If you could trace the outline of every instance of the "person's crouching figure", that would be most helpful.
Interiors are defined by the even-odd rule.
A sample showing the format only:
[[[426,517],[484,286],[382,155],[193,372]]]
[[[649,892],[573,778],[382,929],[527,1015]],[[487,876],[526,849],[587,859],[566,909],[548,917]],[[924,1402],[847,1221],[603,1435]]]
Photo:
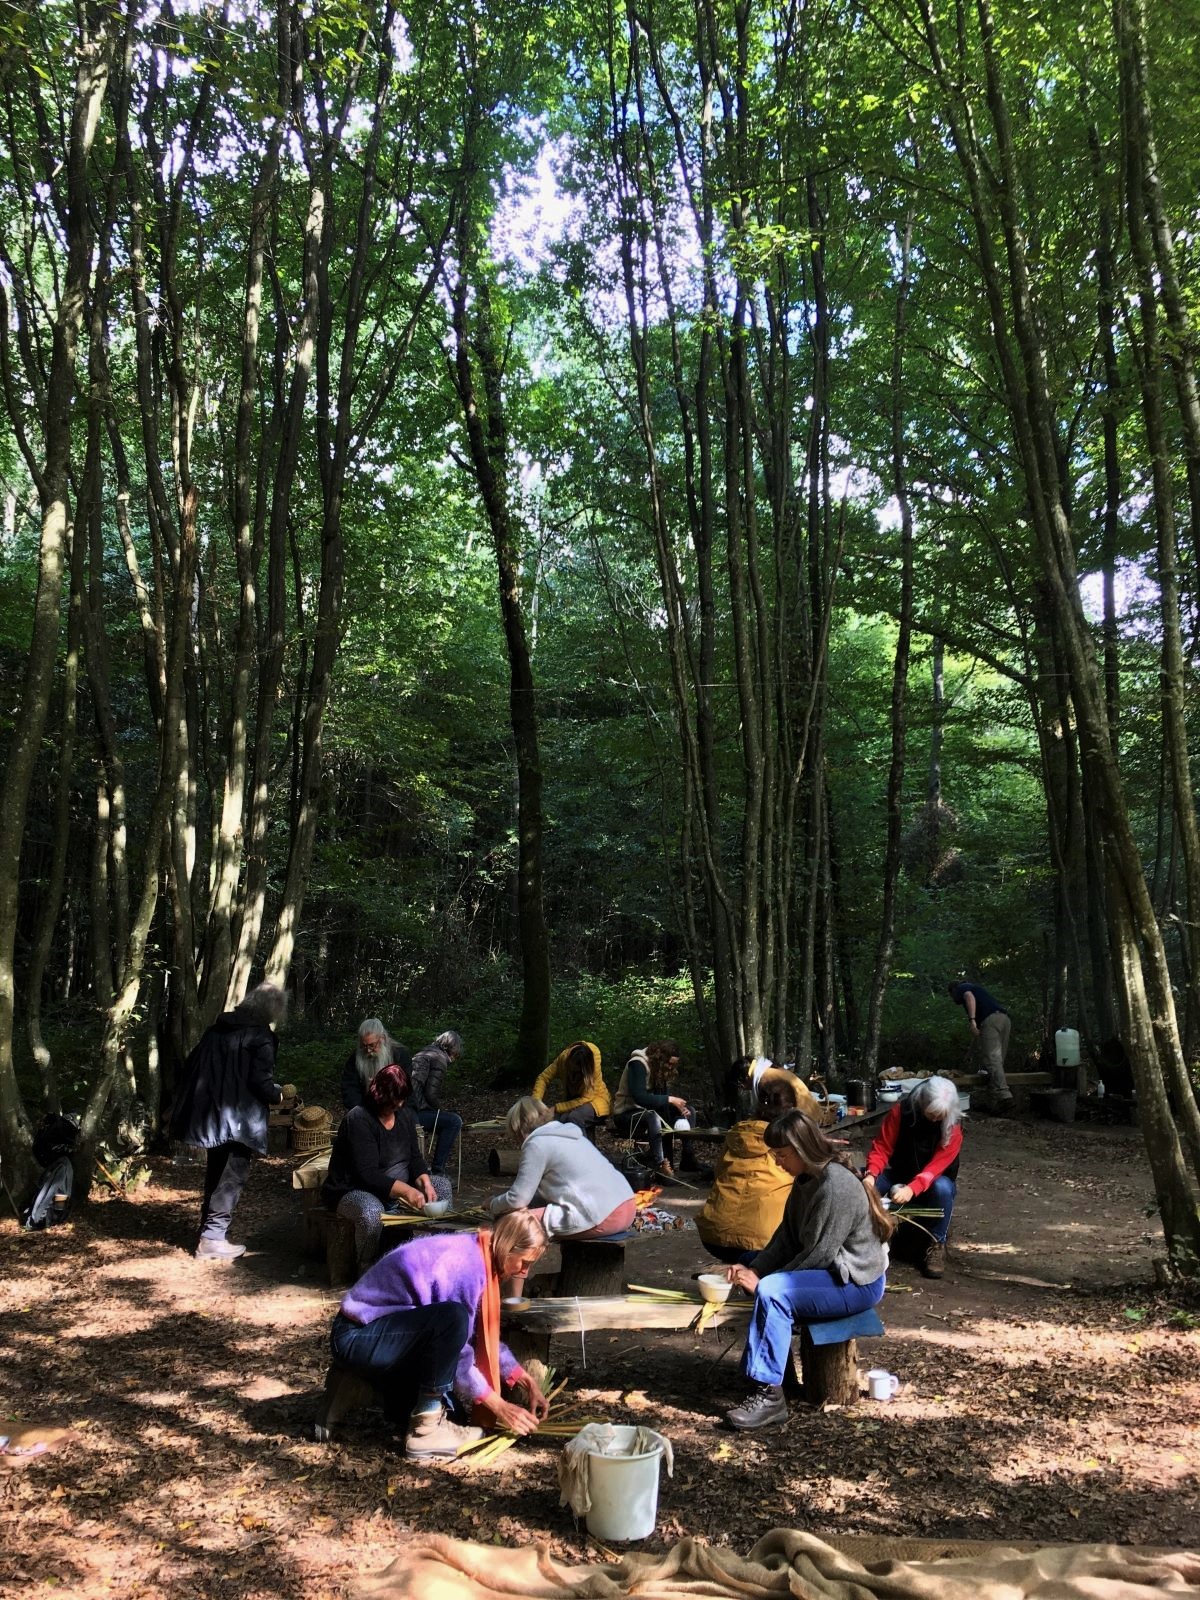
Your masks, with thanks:
[[[385,1255],[347,1292],[331,1330],[332,1367],[316,1429],[317,1440],[327,1440],[339,1408],[336,1393],[341,1382],[364,1378],[378,1393],[388,1419],[405,1433],[405,1455],[411,1459],[453,1458],[464,1445],[481,1438],[484,1425],[523,1435],[533,1432],[548,1413],[549,1403],[535,1379],[527,1374],[500,1339],[500,1279],[525,1274],[547,1247],[542,1223],[526,1210],[504,1215],[491,1230],[413,1239]],[[451,1412],[472,1417],[474,1425],[461,1424]]]
[[[755,1386],[744,1402],[726,1414],[734,1428],[750,1429],[785,1421],[788,1414],[781,1384],[791,1356],[792,1331],[796,1320],[827,1320],[853,1315],[877,1304],[884,1294],[888,1261],[887,1241],[896,1227],[873,1186],[860,1182],[844,1149],[830,1140],[811,1118],[793,1109],[770,1123],[764,1139],[780,1168],[794,1179],[780,1226],[751,1264],[730,1266],[728,1280],[755,1296],[741,1371]]]

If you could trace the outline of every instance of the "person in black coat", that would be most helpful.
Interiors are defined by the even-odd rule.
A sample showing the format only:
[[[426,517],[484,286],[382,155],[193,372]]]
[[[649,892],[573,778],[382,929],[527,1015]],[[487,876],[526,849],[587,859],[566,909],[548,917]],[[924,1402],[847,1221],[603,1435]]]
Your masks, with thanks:
[[[408,1075],[412,1071],[412,1056],[406,1047],[391,1037],[382,1021],[377,1018],[366,1018],[359,1024],[356,1048],[347,1058],[342,1071],[340,1090],[343,1107],[347,1110],[366,1105],[366,1088],[377,1071],[383,1066],[400,1064]]]
[[[377,1251],[385,1211],[422,1210],[427,1202],[452,1198],[449,1179],[429,1174],[421,1149],[416,1122],[407,1104],[411,1087],[405,1069],[397,1063],[380,1068],[366,1088],[364,1105],[352,1108],[343,1120],[334,1139],[327,1176],[320,1192],[324,1206],[354,1226],[359,1271],[370,1265]]]
[[[208,1151],[196,1258],[230,1261],[243,1255],[246,1247],[228,1242],[226,1234],[235,1208],[246,1183],[254,1153],[266,1154],[268,1143],[268,1108],[282,1100],[282,1091],[273,1074],[279,1045],[273,1029],[287,1009],[285,992],[273,984],[263,984],[251,991],[233,1011],[223,1014],[204,1034],[189,1056],[170,1121],[171,1137]]]

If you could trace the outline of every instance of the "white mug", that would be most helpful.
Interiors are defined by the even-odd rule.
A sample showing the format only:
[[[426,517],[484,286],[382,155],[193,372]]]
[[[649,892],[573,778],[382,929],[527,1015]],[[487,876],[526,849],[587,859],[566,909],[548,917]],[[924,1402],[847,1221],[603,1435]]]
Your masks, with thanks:
[[[870,1399],[878,1401],[889,1401],[897,1392],[900,1385],[899,1377],[883,1369],[872,1369],[866,1373]]]

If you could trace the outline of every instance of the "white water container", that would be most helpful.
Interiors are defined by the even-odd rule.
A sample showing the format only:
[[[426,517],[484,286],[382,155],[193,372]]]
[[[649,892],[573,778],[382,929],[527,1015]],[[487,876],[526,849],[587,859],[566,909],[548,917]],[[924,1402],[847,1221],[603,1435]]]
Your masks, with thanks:
[[[1058,1029],[1055,1035],[1055,1057],[1057,1065],[1070,1067],[1079,1065],[1081,1060],[1080,1047],[1080,1035],[1077,1030],[1069,1028]]]
[[[588,1452],[588,1490],[592,1504],[586,1514],[586,1528],[596,1539],[622,1541],[644,1539],[653,1533],[656,1525],[660,1464],[663,1453],[663,1443],[658,1443],[647,1453],[633,1454],[638,1429],[632,1426],[614,1426],[611,1453]]]

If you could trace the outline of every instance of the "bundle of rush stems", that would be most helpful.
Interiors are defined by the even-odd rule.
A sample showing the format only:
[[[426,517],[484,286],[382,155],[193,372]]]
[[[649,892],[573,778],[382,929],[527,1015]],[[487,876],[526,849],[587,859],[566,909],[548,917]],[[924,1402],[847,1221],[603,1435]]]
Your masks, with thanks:
[[[944,1214],[940,1207],[917,1207],[906,1205],[891,1208],[890,1215],[899,1222],[906,1222],[917,1228],[937,1243],[936,1235],[917,1218],[941,1220]]]
[[[709,1323],[718,1313],[739,1312],[748,1313],[751,1308],[750,1300],[715,1302],[705,1300],[697,1294],[679,1290],[629,1284],[629,1293],[624,1297],[628,1303],[646,1303],[694,1305],[698,1307],[698,1314],[688,1326],[695,1332],[703,1332]]]
[[[574,1402],[558,1407],[555,1403],[568,1383],[565,1377],[554,1387],[547,1388],[547,1398],[551,1404],[549,1414],[530,1435],[518,1435],[507,1430],[499,1430],[487,1433],[481,1439],[463,1446],[457,1453],[458,1458],[469,1457],[469,1465],[474,1467],[491,1465],[522,1438],[543,1439],[551,1438],[572,1439],[584,1426],[606,1420],[592,1416],[573,1416]],[[548,1369],[547,1386],[553,1383],[553,1369]]]

